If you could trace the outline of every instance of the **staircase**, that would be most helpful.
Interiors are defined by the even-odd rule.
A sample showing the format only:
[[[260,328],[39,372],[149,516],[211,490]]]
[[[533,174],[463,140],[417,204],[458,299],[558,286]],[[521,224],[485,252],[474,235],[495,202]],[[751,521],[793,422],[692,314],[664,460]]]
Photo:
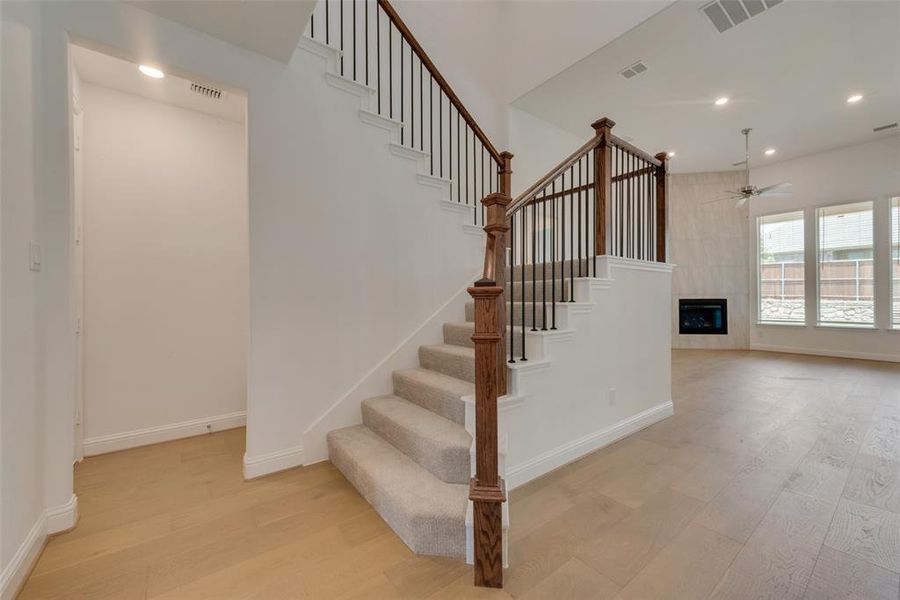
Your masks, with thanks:
[[[625,367],[631,380],[642,379],[636,358],[648,354],[632,331],[624,349],[617,343],[626,336],[609,319],[644,319],[645,306],[666,317],[655,324],[656,339],[663,339],[665,352],[650,353],[657,372],[668,372],[669,267],[666,263],[666,156],[651,156],[611,133],[614,122],[603,118],[592,124],[596,135],[514,200],[510,197],[512,154],[498,152],[387,0],[353,3],[348,26],[341,2],[320,0],[301,47],[326,59],[328,84],[361,98],[360,121],[391,132],[390,152],[419,163],[418,183],[445,191],[442,205],[467,215],[466,231],[485,238],[484,274],[468,291],[474,301],[466,304],[459,321],[443,322],[442,343],[418,346],[418,366],[392,371],[392,392],[343,405],[354,412],[359,401],[361,424],[335,429],[326,434],[329,459],[415,553],[466,559],[474,564],[475,585],[501,587],[507,553],[506,442],[501,436],[500,412],[532,403],[505,422],[517,435],[513,481],[519,485],[671,414],[671,401],[652,386],[626,386],[611,371]],[[597,300],[613,285],[612,269],[622,270],[622,294],[604,310],[593,311]],[[615,382],[619,380],[626,402],[650,388],[652,395],[624,410],[616,409]],[[570,349],[560,349],[560,367],[554,375],[549,346],[570,341]],[[540,373],[543,381],[533,380],[534,399],[522,395],[523,380]],[[598,403],[599,385],[607,386],[608,399]],[[638,298],[661,298],[663,302],[627,302]],[[333,425],[350,422],[346,410]],[[619,330],[618,341],[607,334]]]

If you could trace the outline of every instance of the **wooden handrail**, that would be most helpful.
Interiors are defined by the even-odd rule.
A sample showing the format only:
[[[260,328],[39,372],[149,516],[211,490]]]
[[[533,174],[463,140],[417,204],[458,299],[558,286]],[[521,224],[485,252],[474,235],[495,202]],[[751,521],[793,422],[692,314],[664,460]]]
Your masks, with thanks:
[[[640,149],[628,142],[612,134],[611,136],[610,143],[623,149],[656,167],[660,167],[663,161],[659,157],[659,155],[654,156]]]
[[[418,56],[435,81],[448,97],[451,102],[456,108],[459,114],[472,130],[493,158],[499,165],[503,165],[503,159],[501,154],[495,147],[465,107],[450,85],[437,68],[423,48],[388,0],[378,0],[379,5],[394,24],[410,46]]]
[[[600,143],[601,139],[596,135],[535,183],[516,198],[507,209],[507,216],[510,216],[523,206],[532,201],[538,192],[539,192],[566,170],[582,158]]]

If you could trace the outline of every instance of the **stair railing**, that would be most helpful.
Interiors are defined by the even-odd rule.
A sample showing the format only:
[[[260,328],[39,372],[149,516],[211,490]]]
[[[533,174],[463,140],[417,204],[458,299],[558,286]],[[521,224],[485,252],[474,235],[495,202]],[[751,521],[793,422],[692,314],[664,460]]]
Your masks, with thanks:
[[[373,112],[400,125],[400,144],[410,154],[427,158],[429,175],[445,182],[448,189],[447,200],[471,208],[472,224],[485,225],[485,210],[478,201],[491,193],[502,192],[502,170],[513,156],[498,151],[408,27],[388,0],[320,0],[310,18],[307,35],[339,50],[338,69],[340,75],[373,89]]]
[[[591,139],[514,200],[504,192],[487,195],[482,202],[487,211],[487,236],[483,277],[468,291],[475,301],[476,395],[476,475],[469,488],[474,507],[475,584],[502,588],[502,504],[505,500],[505,487],[498,473],[497,399],[502,393],[499,381],[507,375],[505,352],[498,359],[498,350],[506,338],[509,364],[527,361],[526,332],[557,330],[557,303],[574,303],[575,278],[597,277],[597,257],[606,255],[646,261],[666,261],[667,154],[662,153],[652,156],[612,134],[613,121],[605,117],[592,124],[595,134]],[[507,310],[510,326],[506,328],[503,317]]]

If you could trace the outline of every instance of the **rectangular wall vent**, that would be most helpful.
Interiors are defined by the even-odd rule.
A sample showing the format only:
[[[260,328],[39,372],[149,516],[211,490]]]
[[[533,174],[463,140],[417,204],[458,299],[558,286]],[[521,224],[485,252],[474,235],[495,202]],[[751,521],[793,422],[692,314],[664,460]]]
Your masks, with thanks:
[[[195,82],[191,82],[190,89],[193,92],[208,98],[216,100],[220,100],[224,98],[224,93],[222,90],[206,85]]]
[[[748,20],[781,3],[784,0],[715,0],[699,8],[720,34],[735,26]]]
[[[873,132],[878,132],[898,127],[898,123],[894,121],[894,123],[884,125],[873,129]]]
[[[640,61],[639,61],[626,68],[619,72],[620,75],[627,79],[631,79],[631,78],[644,72],[648,70],[647,66]]]

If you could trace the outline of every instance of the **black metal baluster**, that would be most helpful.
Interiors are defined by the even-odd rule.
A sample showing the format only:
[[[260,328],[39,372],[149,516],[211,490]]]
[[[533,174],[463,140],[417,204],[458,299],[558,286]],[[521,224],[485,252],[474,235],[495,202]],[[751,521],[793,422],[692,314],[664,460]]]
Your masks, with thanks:
[[[555,268],[556,258],[556,240],[557,236],[555,234],[557,221],[556,216],[556,191],[555,180],[552,187],[551,234],[552,232],[551,243],[551,307],[552,319],[551,330],[556,330],[556,272]],[[561,182],[563,193],[565,189],[565,174],[563,173],[561,177]]]
[[[429,70],[430,76],[429,99],[429,144],[430,166],[430,175],[434,176],[434,164],[433,141],[433,92],[434,86],[433,75]]]
[[[577,210],[577,229],[576,227],[578,238],[577,242],[578,254],[578,277],[582,277],[582,250],[583,248],[581,234],[582,236],[581,200],[582,190],[579,190],[574,200],[574,203]],[[582,182],[582,162],[580,159],[578,162],[579,182],[580,186]]]
[[[404,40],[401,36],[399,49],[400,61],[399,75],[400,79],[400,90],[401,112],[400,118],[401,124],[401,145],[404,145],[405,133],[405,109],[404,86]]]
[[[449,176],[451,181],[450,194],[450,199],[452,202],[453,196],[453,189],[454,185],[458,186],[458,182],[453,178],[453,162],[452,158],[453,150],[453,134],[452,122],[453,124],[452,116],[453,106],[448,96],[448,156]]]
[[[314,19],[315,13],[313,12],[310,17],[310,37],[315,40],[315,21]]]
[[[514,364],[516,361],[514,357],[514,315],[515,293],[515,279],[514,250],[511,254],[511,259],[509,265],[510,278],[509,285],[509,296],[508,301],[510,305],[510,316],[508,325],[509,341],[508,339],[509,349],[509,358],[508,362]],[[509,247],[515,249],[515,215],[510,219],[509,242]],[[502,311],[506,307],[501,307]]]
[[[381,103],[381,98],[382,94],[381,89],[381,71],[380,48],[381,47],[380,40],[380,6],[376,3],[376,62],[377,84],[377,111],[380,116],[382,114]]]
[[[340,59],[340,75],[343,76],[344,74],[344,58],[343,54],[344,46],[344,0],[339,0],[340,16],[340,52],[341,50]]]
[[[526,280],[525,272],[526,262],[525,258],[526,250],[526,229],[525,220],[527,205],[519,211],[521,226],[521,270],[522,290],[520,303],[521,305],[521,347],[522,351],[520,361],[527,361],[525,350],[525,303],[524,299]]]
[[[546,267],[547,263],[546,242],[546,206],[547,202],[546,195],[546,190],[542,194],[542,227],[541,231],[542,269],[542,330],[546,331],[547,312],[546,307]]]
[[[414,105],[414,57],[412,45],[410,43],[410,64],[409,68],[410,76],[409,89],[410,87],[410,120],[411,126],[410,145],[411,149],[415,147],[415,128]]]
[[[352,21],[353,19],[352,28],[352,53],[353,57],[352,66],[353,80],[357,81],[357,37],[356,26],[357,22],[356,9],[357,4],[356,0],[353,0],[352,9]]]
[[[326,44],[329,44],[330,27],[329,22],[329,0],[324,0],[325,8],[325,38]]]
[[[531,203],[532,211],[531,227],[532,239],[531,268],[532,280],[532,331],[536,331],[536,273],[536,203],[533,199]]]
[[[469,184],[470,180],[469,173],[468,150],[469,146],[469,138],[468,134],[469,128],[467,124],[464,130],[464,138],[465,148],[463,152],[465,157],[464,161],[465,167],[465,202],[467,206],[469,203]]]
[[[366,85],[369,85],[369,57],[368,53],[369,49],[368,39],[369,31],[368,2],[364,2],[364,11],[365,19],[364,17],[365,33],[364,37],[365,61],[365,81]]]
[[[456,122],[457,126],[456,130],[457,134],[457,176],[460,181],[457,185],[457,202],[461,204],[462,184],[462,175],[460,155],[460,115],[458,107],[457,109],[457,120]]]
[[[419,147],[420,151],[424,151],[424,121],[423,123],[424,113],[423,88],[423,64],[421,58],[419,60],[419,96],[420,104],[419,102],[420,130],[420,143]]]
[[[393,91],[392,60],[392,36],[393,24],[389,19],[388,24],[388,63],[389,70],[388,77],[389,99],[389,118],[393,119]],[[402,125],[401,127],[401,133],[402,131]]]

